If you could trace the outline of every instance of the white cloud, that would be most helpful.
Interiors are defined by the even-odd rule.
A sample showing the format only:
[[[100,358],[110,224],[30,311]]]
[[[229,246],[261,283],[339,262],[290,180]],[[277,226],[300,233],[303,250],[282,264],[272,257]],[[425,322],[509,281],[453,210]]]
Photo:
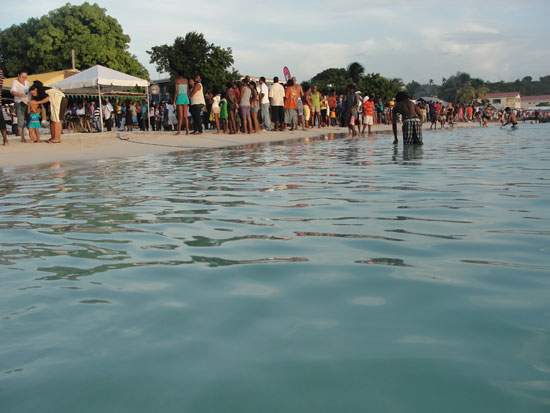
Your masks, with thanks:
[[[396,0],[389,3],[385,0],[305,0],[301,2],[283,0],[277,3],[262,1],[252,3],[242,0],[211,0],[194,4],[185,0],[166,0],[155,2],[139,0],[113,2],[104,0],[94,0],[121,23],[125,33],[131,36],[130,50],[150,71],[153,78],[158,78],[146,52],[156,45],[171,44],[176,36],[182,36],[191,31],[203,32],[209,42],[233,49],[236,68],[243,73],[273,75],[281,72],[286,64],[299,79],[304,80],[329,67],[345,67],[354,60],[364,64],[368,72],[379,72],[386,77],[400,77],[406,80],[439,79],[459,70],[489,79],[545,75],[550,64],[550,52],[544,42],[550,31],[544,17],[550,9],[550,2],[538,1],[532,8],[515,2],[486,1],[482,3],[466,0],[441,7],[441,1],[427,0],[420,3],[407,0]],[[65,4],[67,0],[29,0],[15,7],[8,7],[0,17],[0,28],[26,21],[30,17],[38,17]]]

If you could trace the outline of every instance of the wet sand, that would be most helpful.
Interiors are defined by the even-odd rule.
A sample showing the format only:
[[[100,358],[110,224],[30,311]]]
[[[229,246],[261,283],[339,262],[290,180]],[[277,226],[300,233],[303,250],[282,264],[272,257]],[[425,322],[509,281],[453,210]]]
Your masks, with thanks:
[[[45,143],[50,135],[41,135],[41,143],[32,143],[27,139],[28,143],[21,143],[19,137],[9,135],[9,146],[0,146],[0,167],[14,167],[43,164],[56,162],[97,160],[113,158],[123,158],[188,150],[238,146],[250,144],[284,141],[312,137],[329,134],[348,133],[347,128],[337,127],[299,129],[295,131],[275,132],[261,132],[254,134],[217,134],[213,131],[206,131],[200,136],[187,135],[183,134],[176,136],[174,132],[143,132],[139,131],[127,132],[120,132],[116,131],[99,133],[69,133],[65,132],[62,136],[62,142],[57,144]],[[372,129],[373,135],[383,139],[387,139],[389,146],[392,142],[391,125],[377,125]],[[460,123],[454,127],[479,127],[477,123]],[[424,131],[429,131],[429,124],[424,124]],[[398,138],[401,140],[400,125]]]

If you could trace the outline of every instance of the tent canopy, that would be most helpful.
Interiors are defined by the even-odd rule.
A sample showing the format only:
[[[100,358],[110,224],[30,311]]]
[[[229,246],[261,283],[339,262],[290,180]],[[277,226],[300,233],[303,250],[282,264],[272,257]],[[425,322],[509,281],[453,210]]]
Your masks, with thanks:
[[[85,94],[92,91],[97,91],[100,86],[101,92],[107,94],[110,92],[132,89],[138,87],[149,87],[149,81],[128,75],[100,65],[96,65],[70,77],[50,85],[55,88],[70,94]]]
[[[445,101],[437,97],[433,96],[431,97],[422,97],[417,100],[422,100],[426,102],[444,103],[446,103]]]

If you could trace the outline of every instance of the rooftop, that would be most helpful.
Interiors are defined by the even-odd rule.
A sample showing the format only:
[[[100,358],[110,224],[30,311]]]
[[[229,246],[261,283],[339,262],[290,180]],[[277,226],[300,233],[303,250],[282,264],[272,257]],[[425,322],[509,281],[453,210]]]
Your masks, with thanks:
[[[520,96],[520,92],[498,92],[496,93],[489,93],[485,96],[488,98],[492,98],[511,97],[515,97]]]

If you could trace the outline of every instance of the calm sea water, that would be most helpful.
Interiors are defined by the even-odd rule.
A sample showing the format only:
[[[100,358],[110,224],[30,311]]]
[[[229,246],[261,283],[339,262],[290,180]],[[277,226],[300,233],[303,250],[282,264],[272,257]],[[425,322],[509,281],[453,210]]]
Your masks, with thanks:
[[[353,140],[333,136],[311,141],[76,164],[69,163],[3,170],[0,188],[0,412],[548,412],[550,408],[550,127],[524,124],[516,133],[492,128],[425,134],[424,148],[392,147],[389,134]]]

